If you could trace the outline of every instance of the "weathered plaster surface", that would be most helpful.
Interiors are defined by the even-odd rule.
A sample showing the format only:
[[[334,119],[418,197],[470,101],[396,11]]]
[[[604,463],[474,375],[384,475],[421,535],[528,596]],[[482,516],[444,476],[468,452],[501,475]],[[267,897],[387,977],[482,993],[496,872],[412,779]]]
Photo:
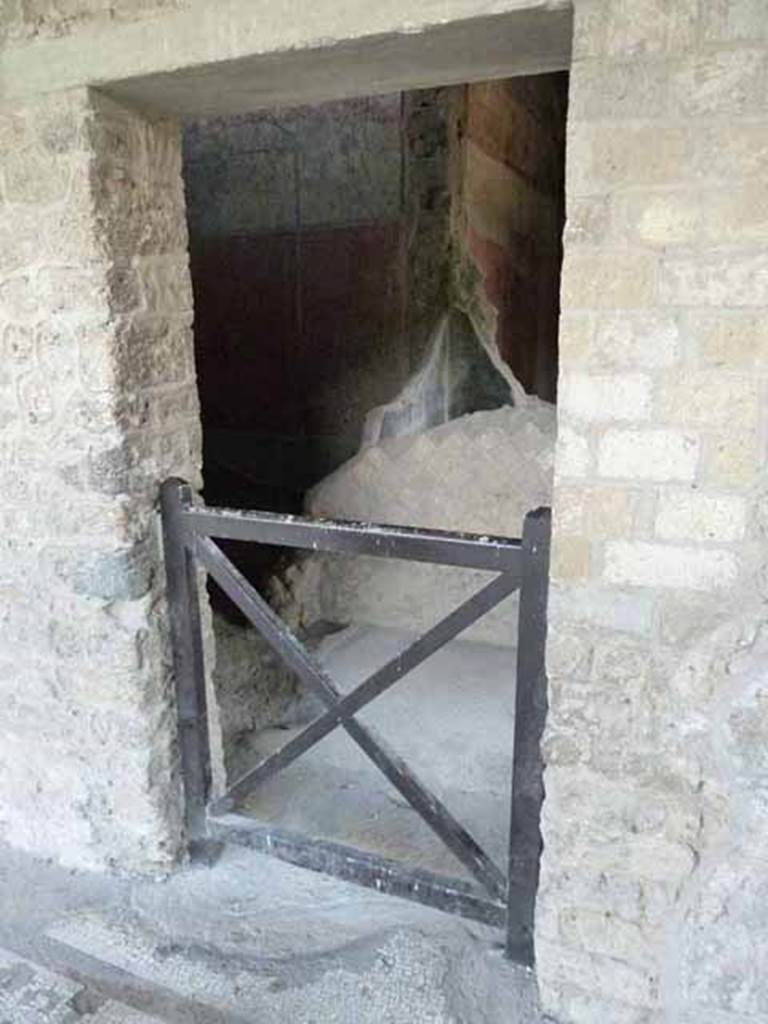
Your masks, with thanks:
[[[99,29],[140,20],[185,6],[185,0],[5,0],[0,21],[1,39],[8,44],[20,44],[35,40],[64,37],[82,30]]]
[[[2,452],[2,555],[0,559],[1,670],[0,836],[11,843],[71,863],[113,864],[122,868],[167,864],[175,857],[179,838],[179,803],[175,774],[169,668],[155,509],[158,481],[173,472],[198,480],[199,423],[190,331],[191,315],[178,129],[167,123],[151,124],[104,99],[79,91],[0,112],[2,187],[0,281],[0,444]]]
[[[558,302],[564,205],[564,168],[567,74],[518,76],[468,85],[464,91],[464,104],[458,118],[454,161],[456,165],[453,211],[454,280],[458,303],[466,309],[480,335],[496,347],[525,391],[551,402],[555,399],[557,367]]]

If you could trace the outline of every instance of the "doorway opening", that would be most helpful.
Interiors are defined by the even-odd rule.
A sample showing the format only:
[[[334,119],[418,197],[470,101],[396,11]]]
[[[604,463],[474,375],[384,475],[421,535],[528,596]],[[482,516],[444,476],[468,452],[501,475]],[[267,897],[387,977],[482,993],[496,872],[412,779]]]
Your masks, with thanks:
[[[204,442],[204,498],[208,505],[518,537],[527,511],[549,503],[555,434],[558,298],[564,204],[564,152],[567,74],[559,72],[186,122],[185,173],[195,311],[195,342]],[[514,702],[515,597],[510,598],[361,715],[410,761],[493,855],[502,860],[508,839]],[[345,688],[351,688],[484,584],[480,570],[280,550],[229,541],[226,553]],[[277,825],[360,847],[437,872],[455,874],[460,865],[339,729],[247,799],[242,809]],[[281,664],[221,591],[211,589],[217,650],[215,678],[229,778],[270,753],[322,712],[315,697]]]

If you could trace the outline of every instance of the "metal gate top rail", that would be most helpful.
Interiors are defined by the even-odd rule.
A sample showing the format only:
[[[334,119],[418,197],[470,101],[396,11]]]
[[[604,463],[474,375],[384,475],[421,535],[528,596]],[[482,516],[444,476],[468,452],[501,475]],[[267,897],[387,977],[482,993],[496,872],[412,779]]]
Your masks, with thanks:
[[[488,570],[520,569],[522,562],[522,541],[509,538],[330,519],[317,519],[258,511],[245,511],[211,508],[189,507],[181,513],[185,526],[204,536],[245,541],[255,541],[264,544],[346,554],[366,555]]]
[[[163,531],[175,673],[187,831],[190,839],[212,838],[245,844],[293,863],[506,928],[508,956],[527,964],[533,961],[532,928],[540,846],[538,812],[543,794],[538,749],[546,706],[544,657],[550,516],[547,508],[526,515],[522,539],[214,508],[196,505],[189,485],[173,478],[162,486]],[[512,755],[512,805],[508,867],[506,875],[431,790],[374,731],[355,717],[357,713],[518,588],[520,594],[514,736]],[[493,579],[350,692],[342,693],[316,658],[225,555],[213,537],[352,555],[367,555],[478,569],[496,573]],[[278,828],[233,811],[239,801],[259,784],[276,774],[337,727],[344,729],[472,875],[481,888],[462,879],[448,878],[361,850]],[[197,579],[198,566],[205,569],[248,618],[279,657],[323,703],[326,710],[282,746],[231,783],[226,792],[211,799],[211,773],[201,619]]]

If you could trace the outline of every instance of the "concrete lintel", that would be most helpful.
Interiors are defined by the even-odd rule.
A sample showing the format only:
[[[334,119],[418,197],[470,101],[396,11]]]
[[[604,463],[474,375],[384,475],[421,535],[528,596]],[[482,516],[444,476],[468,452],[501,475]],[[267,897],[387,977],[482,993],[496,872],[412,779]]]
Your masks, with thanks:
[[[185,11],[119,27],[83,30],[65,38],[10,47],[0,55],[0,100],[86,85],[97,87],[123,102],[174,116],[212,116],[250,111],[258,107],[287,105],[522,74],[538,73],[567,68],[570,58],[572,19],[571,6],[558,0],[432,0],[419,4],[416,16],[396,0],[373,5],[361,2],[343,5],[320,3],[294,20],[265,11],[261,20],[253,9],[263,4],[232,2],[201,7],[197,0]]]

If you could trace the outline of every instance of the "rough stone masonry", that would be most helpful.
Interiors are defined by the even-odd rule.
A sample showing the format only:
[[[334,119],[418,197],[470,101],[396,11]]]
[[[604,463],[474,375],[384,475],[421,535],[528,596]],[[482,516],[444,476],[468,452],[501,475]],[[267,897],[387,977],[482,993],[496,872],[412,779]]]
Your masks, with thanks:
[[[567,217],[560,339],[560,411],[554,499],[555,538],[548,660],[550,679],[543,870],[537,920],[537,970],[544,1008],[561,1024],[758,1024],[768,1016],[768,698],[766,694],[765,460],[768,273],[768,20],[763,0],[576,0],[567,149]],[[3,5],[0,254],[2,513],[2,660],[0,832],[7,841],[63,860],[148,869],[173,859],[179,838],[163,608],[153,508],[158,482],[172,470],[196,479],[198,423],[189,331],[190,305],[176,129],[116,106],[85,86],[260,53],[393,33],[412,41],[423,31],[492,16],[518,18],[525,7],[555,17],[562,4],[520,0],[465,0],[318,2],[303,20],[287,5],[189,0],[162,4],[128,0],[12,1]]]
[[[577,3],[567,159],[567,222],[562,296],[559,430],[555,492],[554,584],[548,653],[551,704],[546,739],[545,851],[537,921],[538,978],[547,1008],[560,1020],[729,1024],[765,1019],[768,1009],[768,916],[766,912],[768,676],[765,623],[765,465],[768,251],[766,72],[768,21],[764,4],[745,2],[616,3]]]
[[[150,124],[97,95],[81,90],[4,110],[0,119],[2,186],[0,265],[0,423],[2,526],[0,575],[1,665],[0,833],[8,842],[69,863],[148,869],[167,866],[176,857],[179,839],[179,802],[172,747],[174,729],[154,505],[159,478],[175,472],[198,480],[199,426],[191,336],[191,306],[177,128],[169,124]]]

